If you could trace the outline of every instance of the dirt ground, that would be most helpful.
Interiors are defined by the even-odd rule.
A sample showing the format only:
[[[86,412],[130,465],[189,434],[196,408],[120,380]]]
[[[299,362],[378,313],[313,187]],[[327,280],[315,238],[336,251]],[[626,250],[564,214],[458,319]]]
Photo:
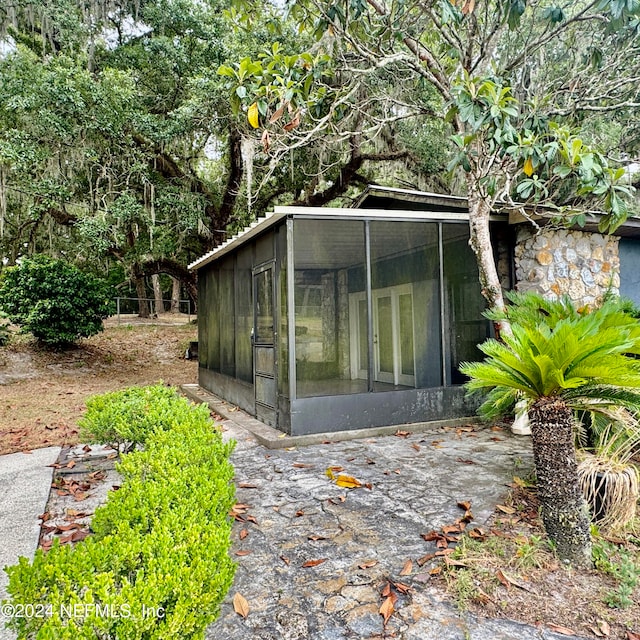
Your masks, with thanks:
[[[197,329],[186,317],[166,314],[152,322],[142,321],[135,316],[121,316],[120,321],[114,318],[106,321],[104,332],[79,342],[77,347],[58,353],[43,349],[29,336],[15,336],[6,347],[0,347],[0,455],[47,446],[78,443],[77,421],[85,409],[85,400],[90,396],[135,385],[151,384],[160,381],[174,385],[197,382],[197,362],[185,359],[185,353],[190,341],[197,339]]]

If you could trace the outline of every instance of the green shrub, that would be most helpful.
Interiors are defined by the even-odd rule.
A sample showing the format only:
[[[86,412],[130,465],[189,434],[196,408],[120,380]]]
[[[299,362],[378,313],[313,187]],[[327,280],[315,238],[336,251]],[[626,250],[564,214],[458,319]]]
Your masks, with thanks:
[[[79,421],[81,437],[84,441],[115,445],[119,450],[123,444],[128,443],[128,450],[146,442],[148,437],[156,431],[169,429],[178,424],[193,420],[198,410],[187,402],[172,388],[159,384],[145,387],[134,387],[93,397],[88,400],[86,413]],[[208,415],[207,407],[202,405],[201,410]]]
[[[0,314],[0,346],[5,346],[9,340],[10,334],[9,321]]]
[[[110,290],[103,281],[80,270],[67,262],[41,255],[22,260],[19,266],[5,268],[0,277],[0,309],[25,332],[30,332],[43,343],[56,348],[68,346],[82,337],[89,337],[103,330],[103,320],[113,312]]]
[[[123,479],[121,489],[111,493],[106,504],[96,510],[92,524],[94,535],[72,547],[54,544],[48,554],[38,550],[32,563],[22,557],[19,564],[7,569],[10,579],[8,590],[14,605],[39,605],[46,615],[14,618],[8,624],[23,638],[55,638],[61,640],[161,640],[203,638],[205,629],[218,615],[220,603],[231,585],[235,567],[229,556],[231,521],[228,514],[234,502],[233,469],[228,459],[234,443],[224,443],[210,420],[206,406],[192,407],[185,399],[179,399],[184,409],[184,418],[164,431],[156,430],[148,435],[145,450],[124,455],[117,468]]]

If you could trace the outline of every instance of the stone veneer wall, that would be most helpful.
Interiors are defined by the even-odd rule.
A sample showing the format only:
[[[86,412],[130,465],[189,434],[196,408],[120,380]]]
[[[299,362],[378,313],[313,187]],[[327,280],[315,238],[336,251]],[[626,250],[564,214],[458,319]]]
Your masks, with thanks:
[[[520,291],[535,290],[545,296],[554,299],[566,293],[578,305],[591,304],[609,289],[618,294],[620,284],[620,266],[617,237],[572,230],[543,228],[538,231],[529,226],[522,225],[518,228],[516,244],[514,252],[517,288]]]

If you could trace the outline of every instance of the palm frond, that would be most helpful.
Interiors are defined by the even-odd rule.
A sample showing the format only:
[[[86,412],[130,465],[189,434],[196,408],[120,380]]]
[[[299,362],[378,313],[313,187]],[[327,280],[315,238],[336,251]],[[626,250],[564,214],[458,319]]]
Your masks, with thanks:
[[[491,339],[479,347],[487,357],[483,363],[464,363],[460,370],[471,379],[466,386],[469,391],[488,394],[481,410],[484,415],[496,415],[512,406],[516,393],[533,399],[544,396],[561,396],[573,405],[587,402],[608,412],[616,405],[640,412],[640,362],[629,355],[640,351],[640,323],[623,312],[612,302],[592,311],[577,310],[566,297],[558,301],[549,301],[534,293],[509,295],[513,304],[502,310],[489,312],[487,316],[496,320],[509,320],[512,324],[512,335],[504,336],[504,343]]]

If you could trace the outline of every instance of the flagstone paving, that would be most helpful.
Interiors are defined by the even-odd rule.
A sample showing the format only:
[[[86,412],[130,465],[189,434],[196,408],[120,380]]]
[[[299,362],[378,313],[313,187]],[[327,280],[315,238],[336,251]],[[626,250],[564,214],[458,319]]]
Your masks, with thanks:
[[[454,522],[465,513],[457,503],[470,501],[474,520],[468,527],[483,525],[504,496],[514,475],[525,476],[533,469],[529,439],[481,427],[447,427],[420,433],[317,444],[285,450],[265,449],[242,426],[242,413],[233,414],[233,421],[224,420],[225,435],[238,441],[233,457],[238,488],[232,552],[238,564],[235,582],[223,605],[219,619],[208,629],[207,640],[342,640],[363,638],[510,640],[549,639],[563,637],[543,629],[505,620],[480,620],[457,611],[431,583],[430,562],[419,566],[417,560],[437,551],[434,542],[426,542],[420,535]],[[384,598],[380,594],[388,582],[400,583],[400,590],[391,588],[397,599],[386,625],[379,611]],[[336,476],[349,475],[364,485],[355,489],[338,486]],[[407,560],[411,560],[411,575],[400,575]],[[249,610],[245,618],[235,611],[245,606]],[[333,480],[325,473],[333,466]]]

